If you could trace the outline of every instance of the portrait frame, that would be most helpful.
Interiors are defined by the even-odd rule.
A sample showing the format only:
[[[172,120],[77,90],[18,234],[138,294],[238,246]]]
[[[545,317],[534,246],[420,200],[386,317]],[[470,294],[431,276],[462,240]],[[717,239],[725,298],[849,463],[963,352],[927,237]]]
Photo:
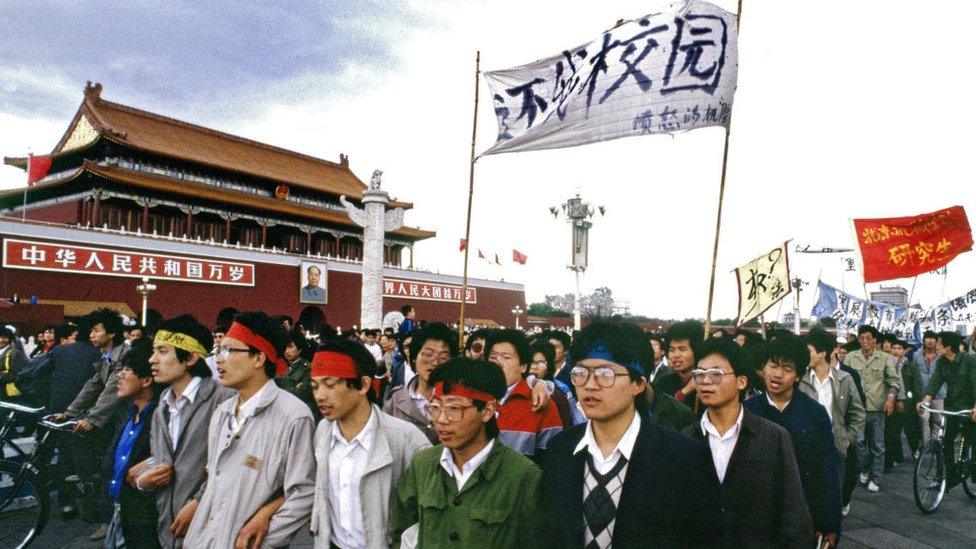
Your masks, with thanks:
[[[315,304],[328,304],[328,271],[326,263],[313,261],[302,261],[300,265],[298,295],[300,303]],[[317,291],[309,288],[308,289],[310,276],[314,269],[318,269],[318,284],[316,285],[321,291],[322,297],[320,298],[310,294]]]

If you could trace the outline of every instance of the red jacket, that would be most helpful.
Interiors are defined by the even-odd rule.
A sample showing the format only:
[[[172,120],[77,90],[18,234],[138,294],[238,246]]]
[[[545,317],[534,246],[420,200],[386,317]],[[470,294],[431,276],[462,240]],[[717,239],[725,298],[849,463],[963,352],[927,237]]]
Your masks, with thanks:
[[[561,432],[563,424],[555,404],[551,399],[543,411],[536,413],[532,411],[532,392],[526,381],[523,379],[518,382],[505,401],[499,406],[497,422],[500,432],[499,439],[509,447],[527,456],[534,456],[541,451],[545,450],[552,437]]]

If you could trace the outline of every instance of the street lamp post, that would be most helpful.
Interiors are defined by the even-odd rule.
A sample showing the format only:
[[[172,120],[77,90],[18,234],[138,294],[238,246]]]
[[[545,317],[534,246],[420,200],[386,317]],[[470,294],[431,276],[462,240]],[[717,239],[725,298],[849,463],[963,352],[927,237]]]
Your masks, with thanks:
[[[554,206],[549,209],[552,215],[557,219],[560,209],[567,217],[567,222],[571,225],[572,237],[572,249],[571,264],[566,267],[575,273],[575,290],[573,314],[575,330],[581,330],[581,299],[580,278],[582,273],[586,270],[588,263],[588,232],[593,224],[589,219],[598,211],[602,217],[605,213],[605,208],[601,206],[595,207],[583,201],[578,193],[574,198],[569,199],[558,208]]]
[[[137,291],[142,295],[142,305],[141,324],[144,328],[147,322],[148,299],[149,295],[157,289],[156,285],[149,282],[149,277],[142,277],[142,283],[136,287]]]
[[[524,312],[520,306],[516,305],[511,311],[515,318],[515,329],[518,330],[520,329],[519,319],[520,315]]]

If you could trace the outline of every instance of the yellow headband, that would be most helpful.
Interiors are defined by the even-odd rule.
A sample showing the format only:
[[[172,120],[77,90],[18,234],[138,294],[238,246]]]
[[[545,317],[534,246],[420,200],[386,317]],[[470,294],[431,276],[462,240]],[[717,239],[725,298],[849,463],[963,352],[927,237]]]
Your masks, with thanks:
[[[154,343],[166,344],[190,352],[195,353],[201,357],[206,357],[209,353],[197,340],[190,336],[182,333],[177,333],[164,330],[160,330],[155,334]]]

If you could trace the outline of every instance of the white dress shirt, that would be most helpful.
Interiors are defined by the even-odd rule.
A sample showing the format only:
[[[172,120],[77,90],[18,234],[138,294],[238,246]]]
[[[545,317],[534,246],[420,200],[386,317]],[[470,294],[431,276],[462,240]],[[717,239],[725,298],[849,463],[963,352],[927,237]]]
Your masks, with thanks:
[[[810,375],[812,384],[816,391],[818,401],[825,409],[832,422],[832,405],[833,399],[832,388],[833,370],[829,368],[827,377],[821,382],[815,371],[811,369]]]
[[[274,385],[274,379],[268,381],[265,385],[247,400],[244,404],[239,403],[239,395],[235,397],[235,403],[234,408],[238,413],[230,415],[230,423],[232,434],[238,434],[248,418],[253,416],[255,412],[261,396],[265,392],[269,385]]]
[[[166,402],[169,409],[169,414],[168,429],[171,436],[173,447],[175,453],[179,441],[181,425],[182,412],[186,406],[194,401],[201,383],[201,377],[194,376],[185,388],[179,399],[176,399],[175,393],[172,388],[168,388],[162,398]]]
[[[407,389],[408,391],[408,395],[415,406],[422,413],[426,416],[426,406],[429,402],[427,398],[420,393],[416,391],[417,383],[412,386],[408,385]]]
[[[765,393],[768,402],[772,407],[776,409],[780,412],[783,412],[790,403],[792,399],[788,400],[782,407],[772,399],[769,395],[769,393]]]
[[[363,524],[362,507],[360,499],[360,484],[371,447],[378,420],[376,413],[371,410],[370,418],[362,430],[352,440],[347,442],[341,433],[338,424],[334,425],[329,454],[329,487],[328,494],[331,529],[331,542],[344,549],[358,549],[366,547],[366,538]]]
[[[744,408],[740,407],[740,412],[735,424],[722,435],[719,434],[716,428],[709,419],[709,415],[707,411],[702,417],[700,424],[703,434],[707,435],[709,445],[717,475],[720,483],[724,482],[727,469],[729,463],[741,430],[741,426],[744,413]]]
[[[607,474],[617,463],[622,455],[629,461],[641,426],[640,413],[635,413],[629,426],[609,456],[604,456],[597,443],[593,433],[592,422],[588,422],[584,436],[574,450],[574,455],[586,449],[592,457],[595,469],[602,475]]]
[[[447,473],[453,477],[457,486],[458,492],[460,492],[467,481],[477,469],[481,465],[485,462],[493,446],[495,439],[491,439],[485,447],[459,469],[458,468],[449,449],[445,447],[442,452],[440,463]]]

